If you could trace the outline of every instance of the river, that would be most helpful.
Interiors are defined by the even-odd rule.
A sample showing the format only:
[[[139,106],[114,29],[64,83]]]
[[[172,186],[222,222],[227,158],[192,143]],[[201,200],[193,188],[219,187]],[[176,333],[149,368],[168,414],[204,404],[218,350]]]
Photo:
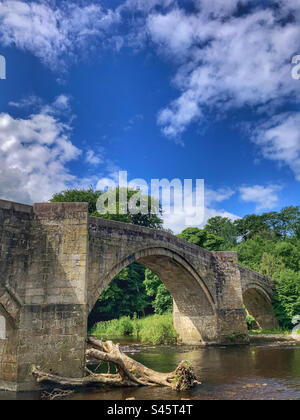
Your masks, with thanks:
[[[196,400],[214,400],[218,399],[235,400],[252,400],[256,399],[271,400],[300,400],[300,345],[282,345],[254,345],[247,347],[220,347],[198,348],[174,347],[156,347],[131,345],[125,347],[126,353],[135,359],[158,371],[165,372],[172,371],[181,360],[187,360],[192,363],[195,373],[203,384],[193,389],[185,392],[179,393],[168,388],[151,388],[143,387],[135,389],[131,388],[119,389],[89,389],[85,392],[76,393],[67,399],[74,400],[123,400],[127,398],[134,398],[138,400],[146,400],[150,399],[169,400],[187,399]],[[12,394],[0,393],[0,399],[16,398],[31,399],[39,399],[39,394],[22,394],[16,397]]]

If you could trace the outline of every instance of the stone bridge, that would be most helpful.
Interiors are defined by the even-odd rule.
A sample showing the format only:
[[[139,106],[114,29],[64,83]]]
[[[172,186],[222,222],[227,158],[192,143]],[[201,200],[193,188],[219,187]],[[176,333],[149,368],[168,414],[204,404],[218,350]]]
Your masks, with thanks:
[[[271,328],[276,325],[271,306],[272,284],[267,278],[238,265],[236,252],[209,252],[163,231],[89,217],[87,203],[47,203],[30,206],[0,200],[0,388],[11,390],[30,390],[36,387],[31,372],[34,365],[43,370],[67,377],[80,377],[84,375],[87,328],[87,317],[103,290],[120,271],[129,264],[136,262],[149,268],[160,277],[174,298],[174,324],[182,343],[195,345],[248,343],[244,303],[263,328]]]

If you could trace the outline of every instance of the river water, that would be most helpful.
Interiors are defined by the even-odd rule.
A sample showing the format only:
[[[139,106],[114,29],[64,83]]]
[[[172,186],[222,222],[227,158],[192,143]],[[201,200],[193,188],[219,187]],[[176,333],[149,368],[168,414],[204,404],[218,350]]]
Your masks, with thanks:
[[[143,387],[135,389],[131,388],[119,389],[92,389],[72,395],[69,399],[74,400],[123,400],[127,398],[134,398],[138,400],[146,400],[150,399],[169,400],[187,399],[196,400],[213,400],[217,399],[236,400],[252,400],[257,399],[274,400],[300,400],[300,345],[284,345],[253,345],[249,347],[234,347],[200,348],[133,346],[126,346],[125,350],[127,354],[149,367],[162,372],[168,372],[173,370],[181,360],[186,360],[192,363],[195,374],[203,384],[191,390],[179,393],[168,388],[151,388]],[[37,394],[23,394],[17,398],[39,399]],[[0,399],[16,398],[12,394],[0,394]]]

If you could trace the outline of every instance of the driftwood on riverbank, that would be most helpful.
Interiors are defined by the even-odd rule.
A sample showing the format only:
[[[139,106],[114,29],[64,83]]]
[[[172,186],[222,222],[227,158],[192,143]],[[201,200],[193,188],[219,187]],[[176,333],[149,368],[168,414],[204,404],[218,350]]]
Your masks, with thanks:
[[[33,368],[32,372],[38,383],[51,383],[65,387],[81,387],[89,385],[107,385],[117,387],[134,386],[132,387],[145,386],[167,386],[179,391],[188,389],[199,383],[193,373],[192,369],[187,362],[181,362],[173,372],[169,373],[160,373],[148,368],[142,364],[134,360],[123,353],[118,345],[110,341],[103,342],[92,337],[88,338],[88,348],[85,355],[89,359],[96,359],[102,362],[110,363],[114,364],[116,370],[115,374],[108,373],[96,374],[86,368],[87,375],[83,378],[73,379],[75,378],[65,378],[43,372],[35,367]]]

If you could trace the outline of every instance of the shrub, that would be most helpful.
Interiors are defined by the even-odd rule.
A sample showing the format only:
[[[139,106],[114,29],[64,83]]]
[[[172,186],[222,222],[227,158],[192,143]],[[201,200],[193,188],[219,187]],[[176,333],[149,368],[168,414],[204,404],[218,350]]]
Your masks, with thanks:
[[[162,345],[160,344],[171,345],[176,344],[177,338],[177,334],[173,325],[172,313],[167,313],[163,315],[153,315],[140,319],[135,315],[132,320],[128,317],[123,317],[118,320],[114,320],[106,322],[100,322],[91,330],[91,334],[103,338],[111,338],[131,335],[145,343],[156,345]]]
[[[175,330],[173,325],[172,314],[167,314],[163,315],[155,315],[145,318],[144,325],[142,319],[142,324],[140,332],[140,339],[144,342],[149,343],[155,345],[163,345],[161,344],[169,345],[176,344],[177,338],[177,334]]]
[[[120,335],[128,336],[133,334],[134,330],[133,322],[131,320],[129,316],[127,317],[123,317],[119,319],[118,326],[117,328]]]
[[[255,318],[248,313],[247,312],[246,318],[248,329],[250,330],[254,328],[256,324]]]

